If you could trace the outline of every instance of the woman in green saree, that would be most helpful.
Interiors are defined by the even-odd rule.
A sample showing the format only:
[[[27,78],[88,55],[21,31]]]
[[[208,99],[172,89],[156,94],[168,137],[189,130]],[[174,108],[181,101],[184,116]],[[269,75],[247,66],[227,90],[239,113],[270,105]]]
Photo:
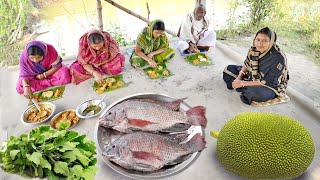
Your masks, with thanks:
[[[158,62],[159,63],[164,63],[173,58],[175,54],[175,50],[169,47],[169,42],[164,32],[165,28],[164,22],[161,20],[154,20],[148,24],[148,27],[145,27],[139,35],[138,34],[137,42],[135,50],[131,56],[130,61],[131,65],[135,67],[142,67],[146,65],[147,63],[152,67],[156,67]]]

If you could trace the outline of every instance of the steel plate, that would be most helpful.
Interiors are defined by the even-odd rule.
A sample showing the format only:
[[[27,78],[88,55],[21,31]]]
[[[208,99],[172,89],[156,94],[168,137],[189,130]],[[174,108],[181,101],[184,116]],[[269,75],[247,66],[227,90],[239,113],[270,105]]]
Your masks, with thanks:
[[[190,166],[199,156],[201,152],[196,152],[190,155],[188,159],[181,163],[173,166],[169,166],[161,169],[155,172],[143,172],[132,170],[128,170],[110,161],[103,156],[102,153],[107,145],[115,140],[119,137],[119,133],[116,133],[116,131],[112,130],[99,126],[98,121],[95,127],[95,141],[97,145],[98,153],[105,163],[115,171],[127,177],[135,179],[155,179],[168,177],[176,174],[181,172]],[[100,116],[101,117],[110,109],[117,104],[123,101],[131,99],[151,99],[158,100],[164,102],[170,102],[176,99],[169,96],[162,94],[146,93],[141,94],[137,94],[125,97],[113,103],[106,108]],[[191,134],[199,133],[204,137],[204,129],[200,126],[191,126],[196,131]],[[179,111],[184,112],[191,108],[190,106],[184,102],[182,102]]]

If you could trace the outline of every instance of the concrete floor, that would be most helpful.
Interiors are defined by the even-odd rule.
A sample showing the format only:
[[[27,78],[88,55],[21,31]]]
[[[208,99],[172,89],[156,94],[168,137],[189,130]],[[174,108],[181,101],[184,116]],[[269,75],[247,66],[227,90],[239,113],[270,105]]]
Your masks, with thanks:
[[[254,107],[243,104],[240,100],[237,92],[227,90],[222,79],[222,71],[227,64],[241,64],[244,58],[219,43],[216,48],[210,51],[210,55],[213,59],[214,65],[206,67],[195,67],[186,63],[182,57],[177,54],[173,60],[166,65],[175,74],[167,79],[151,80],[140,70],[133,69],[127,60],[123,75],[126,82],[131,84],[127,87],[114,91],[108,92],[109,96],[105,102],[109,104],[123,97],[137,93],[149,92],[166,94],[175,98],[189,97],[184,101],[191,106],[202,105],[207,107],[207,115],[208,123],[205,133],[207,144],[207,148],[201,152],[200,156],[192,165],[182,172],[173,176],[166,178],[172,180],[190,179],[213,180],[239,180],[243,179],[236,175],[225,170],[218,161],[215,155],[216,147],[216,140],[209,136],[210,130],[217,130],[221,129],[226,121],[238,113],[247,111],[270,112],[288,115],[302,123],[310,132],[315,142],[316,148],[316,154],[313,162],[306,172],[295,180],[318,180],[320,171],[320,119],[319,104],[304,96],[303,92],[299,92],[290,87],[288,89],[288,94],[291,98],[291,101],[287,103],[268,107]],[[34,127],[23,125],[20,121],[20,115],[27,107],[28,101],[22,96],[16,94],[15,85],[18,75],[18,68],[0,68],[0,96],[1,100],[0,109],[0,142],[5,141],[11,135],[16,136],[22,133],[27,133]],[[103,95],[96,94],[92,89],[93,79],[87,81],[78,85],[71,84],[67,85],[63,98],[52,102],[57,106],[56,112],[66,109],[75,108],[82,102],[89,99],[100,99]],[[99,155],[97,154],[99,170],[95,177],[98,180],[124,180],[129,178],[119,174],[113,170],[103,162]],[[73,129],[81,134],[86,134],[89,139],[94,139],[94,130],[97,118],[92,119],[83,120]],[[24,179],[19,176],[5,173],[0,169],[0,179],[15,180]],[[43,124],[49,125],[49,121]],[[128,54],[126,58],[128,61]]]

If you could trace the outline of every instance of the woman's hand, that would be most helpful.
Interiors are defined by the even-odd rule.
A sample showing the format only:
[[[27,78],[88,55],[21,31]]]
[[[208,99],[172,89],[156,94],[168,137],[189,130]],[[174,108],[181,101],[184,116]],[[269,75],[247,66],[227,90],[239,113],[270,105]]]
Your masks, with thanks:
[[[44,79],[44,78],[43,74],[38,74],[37,76],[36,74],[36,79],[40,79],[38,80]]]
[[[162,48],[161,50],[161,54],[162,53],[168,50],[170,48]]]
[[[189,43],[189,47],[190,46],[187,50],[188,51],[191,53],[197,52],[195,51],[198,50],[197,46],[195,44],[191,43]]]
[[[27,86],[23,88],[24,90],[24,96],[28,99],[32,99],[33,97],[32,91],[30,86]]]
[[[243,78],[241,76],[237,76],[237,78],[233,81],[241,81]]]
[[[92,74],[95,80],[98,84],[102,84],[103,82],[103,78],[101,74],[99,72],[95,71],[92,73]]]
[[[235,89],[243,87],[243,81],[235,79],[232,83],[232,85],[233,89]]]
[[[149,57],[151,60],[153,58],[154,54],[153,52],[150,53],[146,56]]]
[[[158,67],[157,66],[157,64],[154,60],[150,59],[151,60],[148,60],[149,65],[154,68]]]

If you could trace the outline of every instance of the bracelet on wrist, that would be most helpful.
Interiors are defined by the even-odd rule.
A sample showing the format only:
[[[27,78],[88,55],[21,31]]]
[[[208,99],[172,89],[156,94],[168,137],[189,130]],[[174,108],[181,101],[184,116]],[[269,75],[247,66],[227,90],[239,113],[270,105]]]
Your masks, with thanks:
[[[90,74],[93,75],[93,74],[95,71],[96,70],[92,70]]]
[[[23,88],[28,87],[30,87],[30,85],[26,84],[28,85],[23,85]]]
[[[45,71],[43,74],[44,78],[47,78],[46,73]]]
[[[245,72],[241,70],[240,73],[241,74],[245,75]]]

